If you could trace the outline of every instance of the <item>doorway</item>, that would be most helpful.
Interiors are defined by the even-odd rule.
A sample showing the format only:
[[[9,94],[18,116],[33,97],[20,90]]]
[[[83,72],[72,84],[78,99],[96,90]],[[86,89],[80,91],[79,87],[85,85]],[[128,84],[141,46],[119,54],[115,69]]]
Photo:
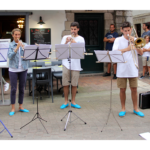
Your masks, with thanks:
[[[104,31],[104,14],[102,13],[76,13],[75,16],[75,21],[79,22],[80,28],[79,32],[78,34],[85,38],[85,44],[86,52],[91,53],[93,53],[93,55],[85,56],[85,59],[83,60],[81,60],[81,66],[83,70],[84,71],[81,71],[82,74],[93,73],[99,73],[103,72],[103,63],[96,63],[97,59],[95,54],[94,51],[95,50],[103,50],[104,44],[103,45]]]

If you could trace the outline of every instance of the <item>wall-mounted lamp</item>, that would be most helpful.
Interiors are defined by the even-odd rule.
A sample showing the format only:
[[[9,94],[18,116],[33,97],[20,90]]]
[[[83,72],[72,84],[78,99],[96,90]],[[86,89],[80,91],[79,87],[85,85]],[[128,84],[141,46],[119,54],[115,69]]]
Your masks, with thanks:
[[[43,27],[43,24],[45,24],[43,21],[41,15],[40,17],[40,21],[36,24],[40,24],[40,27]]]

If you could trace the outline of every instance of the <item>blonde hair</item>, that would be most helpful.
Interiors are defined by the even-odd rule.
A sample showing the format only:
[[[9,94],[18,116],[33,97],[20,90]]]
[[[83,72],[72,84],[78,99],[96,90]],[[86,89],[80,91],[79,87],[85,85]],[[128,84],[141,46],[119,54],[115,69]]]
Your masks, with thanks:
[[[12,30],[12,35],[13,35],[15,31],[19,31],[21,33],[23,32],[18,28],[16,28]]]

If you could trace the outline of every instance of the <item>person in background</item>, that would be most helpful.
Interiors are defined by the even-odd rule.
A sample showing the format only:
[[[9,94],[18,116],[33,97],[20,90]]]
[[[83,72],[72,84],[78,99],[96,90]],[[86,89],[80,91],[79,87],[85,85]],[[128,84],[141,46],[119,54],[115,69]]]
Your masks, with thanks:
[[[18,95],[19,111],[22,112],[29,112],[29,110],[23,108],[23,106],[24,90],[27,74],[28,65],[28,61],[25,61],[20,57],[23,56],[24,52],[23,50],[25,45],[28,45],[25,43],[23,43],[20,41],[19,40],[21,36],[21,30],[17,28],[16,28],[12,30],[12,33],[13,41],[10,43],[8,52],[9,64],[9,75],[11,86],[11,102],[12,108],[10,113],[8,114],[11,116],[13,116],[15,113],[15,102],[16,98],[17,84],[17,78],[19,81],[19,97]]]
[[[150,36],[150,24],[148,23],[143,23],[143,30],[145,31],[142,35],[141,37],[143,38],[147,35]],[[148,74],[146,75],[149,75],[148,68],[148,66],[146,66],[146,70],[144,71]],[[150,42],[150,41],[149,40],[149,42]]]
[[[150,44],[149,39],[150,41],[150,36],[146,35],[144,38],[146,41],[146,45],[142,48],[143,52],[142,58],[143,70],[143,75],[138,79],[143,79],[145,76],[145,72],[148,65],[149,76],[150,74],[150,57],[149,59],[150,55]],[[150,80],[150,77],[149,78]]]
[[[115,40],[118,36],[118,34],[119,33],[115,32],[115,26],[116,25],[112,24],[110,26],[110,32],[107,33],[104,38],[103,41],[106,42],[106,50],[112,51],[113,44]],[[107,70],[107,72],[102,76],[104,77],[112,75],[110,73],[111,66],[111,63],[108,63]],[[114,64],[113,65],[114,71],[114,75],[113,79],[117,79],[116,75],[116,71],[117,65],[116,63]]]
[[[150,36],[150,31],[149,27],[150,29],[150,24],[148,23],[143,23],[143,30],[145,31],[142,35],[141,37],[143,38],[147,35]]]

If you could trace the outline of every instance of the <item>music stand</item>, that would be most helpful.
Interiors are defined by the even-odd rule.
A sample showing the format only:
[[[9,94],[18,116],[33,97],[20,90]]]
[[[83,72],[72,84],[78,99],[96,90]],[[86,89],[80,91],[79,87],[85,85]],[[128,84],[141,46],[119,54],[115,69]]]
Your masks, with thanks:
[[[108,51],[100,50],[102,51],[98,50],[96,50],[94,51],[98,60],[96,63],[106,62],[111,63],[111,83],[110,98],[110,108],[108,116],[106,123],[103,127],[101,131],[102,132],[105,126],[106,125],[107,125],[111,111],[113,115],[113,116],[121,130],[122,132],[122,129],[120,125],[116,119],[113,112],[112,107],[112,76],[113,72],[112,67],[113,69],[113,63],[125,63],[125,61],[123,55],[121,51],[116,51],[118,50],[114,51]]]
[[[0,44],[0,73],[1,87],[1,96],[0,105],[10,105],[10,100],[6,99],[8,100],[4,100],[3,86],[2,79],[2,68],[8,68],[8,59],[7,55],[9,47],[9,42],[3,41],[1,41]]]
[[[36,65],[36,69],[37,69],[37,65],[36,60],[46,59],[49,58],[49,54],[51,47],[51,45],[48,45],[40,44],[38,45],[29,45],[25,46],[24,50],[24,54],[23,59],[26,60],[35,60]],[[32,120],[20,128],[21,129],[33,121],[37,119],[39,119],[39,120],[45,129],[48,135],[48,132],[45,127],[41,121],[42,120],[46,122],[47,122],[46,120],[42,119],[41,115],[39,114],[38,107],[38,94],[37,97],[37,111]],[[36,78],[35,80],[37,81]]]
[[[64,130],[65,132],[66,130],[66,129],[68,122],[70,123],[74,121],[75,120],[71,121],[71,113],[72,113],[78,118],[76,119],[80,119],[83,123],[84,122],[84,124],[88,124],[87,123],[83,121],[83,120],[72,111],[71,106],[71,59],[84,59],[84,50],[85,44],[83,43],[73,43],[69,45],[67,44],[61,44],[55,45],[56,59],[68,59],[70,66],[69,64],[70,68],[70,81],[68,81],[70,85],[70,95],[69,93],[70,97],[69,101],[70,103],[70,109],[67,113],[61,120],[62,122],[63,120],[67,115],[68,114],[67,120],[66,123]],[[69,120],[70,117],[70,122]]]

